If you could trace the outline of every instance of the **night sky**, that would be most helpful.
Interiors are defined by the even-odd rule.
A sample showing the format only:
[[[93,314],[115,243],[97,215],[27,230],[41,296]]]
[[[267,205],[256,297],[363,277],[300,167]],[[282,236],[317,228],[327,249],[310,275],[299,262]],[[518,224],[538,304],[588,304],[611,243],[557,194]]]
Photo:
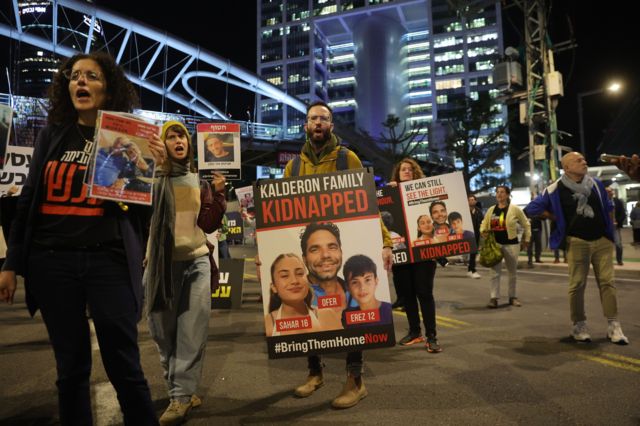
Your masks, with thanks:
[[[627,102],[637,96],[637,79],[640,74],[635,36],[629,35],[638,23],[627,2],[621,1],[595,2],[555,0],[551,2],[549,31],[552,42],[557,43],[573,38],[577,45],[576,49],[557,53],[555,59],[556,67],[563,75],[565,96],[560,101],[557,112],[559,129],[571,133],[573,137],[566,138],[560,142],[579,150],[579,134],[577,122],[577,94],[604,86],[612,79],[619,79],[624,85],[623,93],[617,96],[596,95],[584,98],[585,137],[591,164],[595,159],[595,148],[605,135],[608,127]],[[256,0],[247,0],[208,2],[176,1],[173,8],[158,8],[158,1],[134,0],[95,0],[96,4],[133,19],[141,21],[203,47],[254,73],[256,68]],[[522,12],[514,7],[504,13],[505,45],[519,45],[522,41]],[[228,98],[228,110],[234,117],[243,117],[247,104],[253,104],[253,96],[232,89]],[[224,91],[214,93],[214,101],[220,107],[224,106]],[[526,145],[526,132],[523,137],[518,134],[514,143]],[[4,69],[9,58],[7,52],[3,57],[0,53],[0,63]],[[4,71],[0,91],[6,92],[6,80]],[[7,14],[8,1],[3,1],[3,13]]]

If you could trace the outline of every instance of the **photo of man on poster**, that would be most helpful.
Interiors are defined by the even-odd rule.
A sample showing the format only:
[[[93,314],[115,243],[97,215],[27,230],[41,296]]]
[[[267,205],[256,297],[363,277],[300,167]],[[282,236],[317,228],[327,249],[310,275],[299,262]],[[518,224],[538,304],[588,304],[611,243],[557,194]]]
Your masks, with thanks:
[[[318,310],[319,321],[324,330],[333,330],[342,329],[342,311],[348,307],[357,307],[357,302],[351,298],[346,286],[344,279],[338,276],[342,266],[342,245],[340,239],[340,230],[335,224],[328,222],[324,223],[311,223],[305,229],[301,237],[301,247],[304,261],[309,273],[308,278],[314,294],[311,305]],[[346,305],[350,300],[352,305]]]

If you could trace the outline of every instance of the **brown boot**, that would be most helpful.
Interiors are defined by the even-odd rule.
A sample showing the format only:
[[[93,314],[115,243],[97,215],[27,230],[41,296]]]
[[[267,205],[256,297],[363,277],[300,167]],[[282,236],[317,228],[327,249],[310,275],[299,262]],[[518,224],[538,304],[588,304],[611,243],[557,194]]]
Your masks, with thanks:
[[[309,396],[316,390],[320,388],[323,384],[323,377],[321,372],[319,373],[309,374],[305,383],[295,389],[294,393],[297,397],[304,398]]]
[[[355,406],[359,401],[366,397],[368,393],[361,377],[357,378],[357,379],[351,375],[347,375],[347,380],[341,392],[332,402],[332,406],[335,408],[347,408]]]

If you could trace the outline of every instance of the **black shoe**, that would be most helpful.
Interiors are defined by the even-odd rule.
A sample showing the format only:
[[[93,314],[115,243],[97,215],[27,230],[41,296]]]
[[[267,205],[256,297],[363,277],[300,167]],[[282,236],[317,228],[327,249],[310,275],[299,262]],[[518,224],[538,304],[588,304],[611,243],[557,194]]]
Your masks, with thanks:
[[[409,333],[409,334],[402,338],[398,343],[403,346],[407,346],[415,344],[424,342],[424,337],[419,333],[415,334]]]
[[[399,309],[404,307],[404,303],[402,299],[397,299],[392,305],[392,309],[395,310]]]
[[[425,344],[426,348],[429,353],[437,353],[442,352],[442,349],[438,343],[438,342],[435,336],[433,337],[428,337]]]
[[[487,308],[492,309],[496,309],[498,306],[498,299],[496,298],[491,298],[488,304],[487,303]]]

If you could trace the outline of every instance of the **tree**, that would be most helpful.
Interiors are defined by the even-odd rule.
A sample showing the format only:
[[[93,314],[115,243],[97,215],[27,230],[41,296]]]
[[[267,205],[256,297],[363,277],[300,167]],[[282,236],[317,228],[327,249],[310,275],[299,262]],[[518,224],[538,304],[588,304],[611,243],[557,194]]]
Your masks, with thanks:
[[[509,149],[505,136],[508,122],[503,123],[494,128],[496,121],[500,114],[500,106],[494,103],[488,92],[479,92],[477,100],[466,97],[458,102],[448,116],[445,122],[449,130],[445,140],[445,145],[449,153],[453,154],[460,164],[458,168],[463,174],[467,192],[470,192],[470,182],[475,181],[477,191],[483,191],[493,188],[497,185],[506,183],[507,177],[497,177],[496,174],[502,174],[498,161],[503,158]]]
[[[415,153],[419,146],[426,138],[426,133],[422,133],[423,125],[418,123],[407,129],[407,121],[402,122],[402,128],[399,132],[395,129],[400,126],[402,119],[390,113],[382,124],[388,134],[380,133],[380,143],[389,146],[388,151],[395,163],[403,158],[408,157]]]

